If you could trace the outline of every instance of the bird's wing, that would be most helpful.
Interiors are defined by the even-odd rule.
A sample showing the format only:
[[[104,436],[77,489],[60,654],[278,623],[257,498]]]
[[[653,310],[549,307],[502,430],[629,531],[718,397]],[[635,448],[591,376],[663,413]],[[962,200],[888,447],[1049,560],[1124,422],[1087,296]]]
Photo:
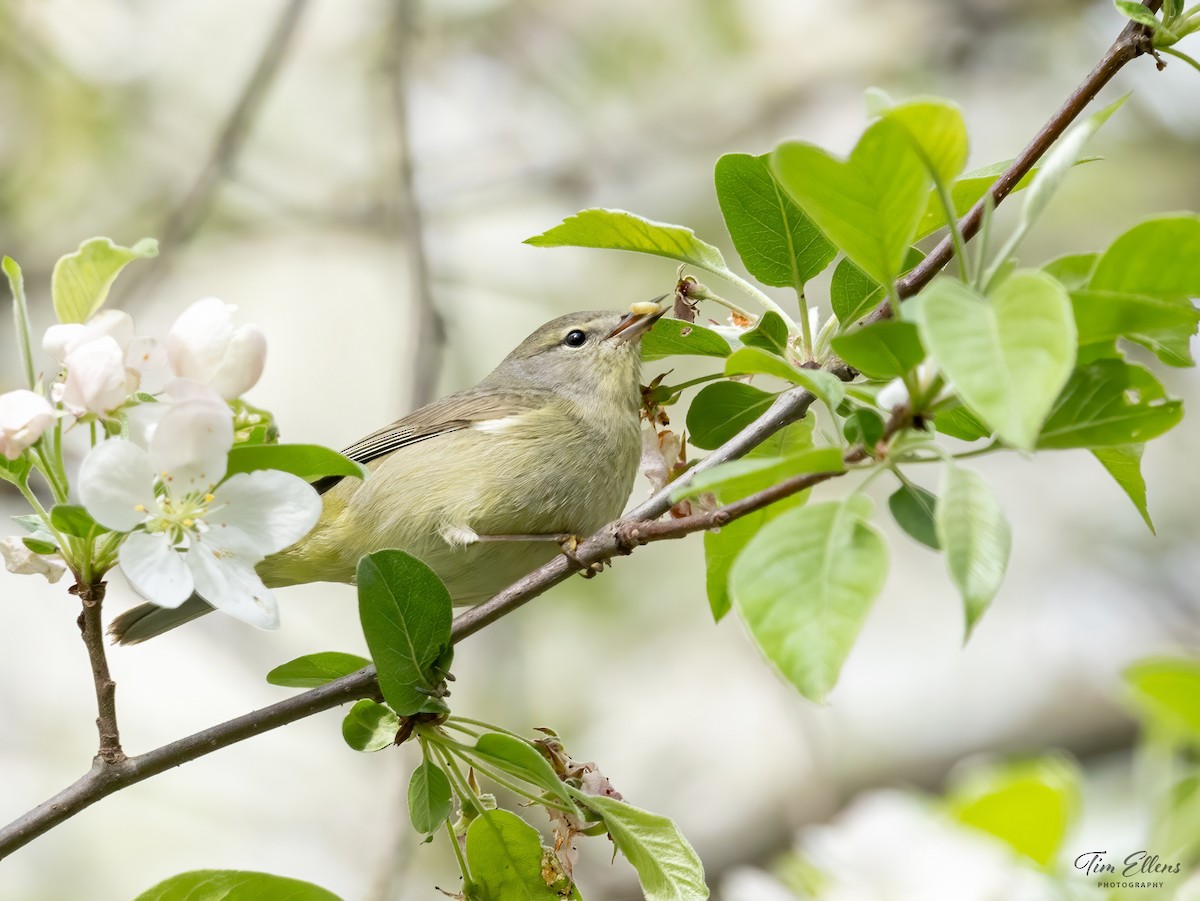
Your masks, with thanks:
[[[481,391],[477,388],[470,392],[455,394],[434,402],[367,436],[344,450],[342,454],[363,465],[404,447],[467,428],[489,420],[498,420],[532,411],[544,405],[550,392],[524,391],[520,394],[502,390]],[[326,492],[341,480],[342,476],[327,476],[312,483],[319,493]]]

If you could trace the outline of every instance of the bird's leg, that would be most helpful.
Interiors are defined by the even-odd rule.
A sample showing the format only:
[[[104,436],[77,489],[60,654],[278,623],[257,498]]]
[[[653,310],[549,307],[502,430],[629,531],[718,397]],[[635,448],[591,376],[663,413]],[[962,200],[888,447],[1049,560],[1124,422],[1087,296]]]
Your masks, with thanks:
[[[575,552],[580,542],[579,536],[570,533],[551,533],[543,534],[477,535],[477,542],[552,542],[559,545],[561,551],[568,560],[582,571],[585,578],[590,578],[602,570],[603,564],[598,561],[589,565],[578,559]]]

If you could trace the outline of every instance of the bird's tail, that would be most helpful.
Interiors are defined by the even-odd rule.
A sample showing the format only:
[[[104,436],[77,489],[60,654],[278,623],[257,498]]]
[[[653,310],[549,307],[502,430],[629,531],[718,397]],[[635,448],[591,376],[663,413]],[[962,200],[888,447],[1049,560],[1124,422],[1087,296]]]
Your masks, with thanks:
[[[114,619],[108,631],[117,645],[136,644],[175,628],[212,611],[213,607],[197,595],[193,595],[177,608],[165,608],[149,603],[145,603],[124,612]]]

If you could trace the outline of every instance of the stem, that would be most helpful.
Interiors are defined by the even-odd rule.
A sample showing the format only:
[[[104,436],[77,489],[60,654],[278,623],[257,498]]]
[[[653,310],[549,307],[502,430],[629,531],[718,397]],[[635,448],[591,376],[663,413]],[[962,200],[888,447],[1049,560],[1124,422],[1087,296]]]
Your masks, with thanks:
[[[801,350],[806,359],[810,361],[815,358],[815,348],[814,348],[808,309],[804,287],[801,285],[796,288],[800,317],[801,337],[802,341]]]
[[[452,715],[447,721],[447,723],[452,722],[463,723],[491,731],[505,734],[524,742],[528,741],[517,733],[507,729],[486,722],[471,718],[456,715]]]
[[[448,818],[444,823],[452,847],[453,847],[465,887],[472,882],[466,860],[459,842],[458,837],[455,833],[453,827]]]
[[[795,335],[799,330],[796,323],[783,308],[767,295],[752,284],[734,273],[729,271],[709,270],[737,287],[749,296],[755,299],[760,305],[769,310],[776,312],[784,321],[788,325],[789,333]]]
[[[1188,55],[1171,47],[1164,47],[1159,49],[1161,52],[1177,58],[1183,61],[1200,72],[1200,62]]]
[[[970,282],[970,261],[966,253],[965,244],[957,218],[956,211],[950,191],[945,181],[931,168],[937,193],[949,226],[949,236],[952,242],[954,256],[958,259],[961,279],[965,282]]]
[[[725,307],[735,314],[748,320],[752,320],[756,318],[752,312],[714,293],[705,286],[697,284],[691,287],[689,291],[689,297],[698,300],[708,300]]]
[[[105,649],[101,609],[106,587],[104,582],[82,582],[71,589],[81,598],[82,610],[78,622],[90,659],[98,707],[97,725],[99,736],[99,747],[95,763],[102,767],[123,762],[127,759],[121,747],[117,719],[115,696],[116,687],[109,671]]]
[[[469,762],[475,770],[500,786],[515,794],[544,807],[552,807],[566,813],[573,813],[573,810],[557,800],[539,796],[514,784],[486,766],[480,764],[478,760],[473,759]]]
[[[462,772],[456,760],[445,748],[435,744],[434,748],[437,754],[442,760],[449,778],[464,805],[469,804],[479,816],[486,812],[479,797],[471,787],[467,778]]]

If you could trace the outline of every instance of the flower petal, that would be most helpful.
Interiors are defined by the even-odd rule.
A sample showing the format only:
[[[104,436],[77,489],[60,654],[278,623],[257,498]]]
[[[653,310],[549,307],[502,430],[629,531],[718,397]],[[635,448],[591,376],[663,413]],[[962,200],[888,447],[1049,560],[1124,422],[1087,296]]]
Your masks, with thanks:
[[[132,369],[143,374],[158,367],[165,365],[167,360],[165,346],[158,339],[148,336],[140,336],[132,339],[126,348],[125,364],[127,368]]]
[[[79,479],[79,493],[83,504],[98,523],[117,531],[128,531],[146,520],[148,510],[157,510],[158,506],[154,493],[154,470],[149,454],[133,443],[123,439],[108,439],[99,444],[89,452],[82,463]]]
[[[45,429],[55,421],[56,415],[54,409],[43,396],[27,389],[17,389],[0,394],[0,451],[7,459],[14,460],[27,448],[37,441]]]
[[[228,400],[237,398],[255,385],[261,376],[264,367],[267,346],[265,335],[257,325],[243,325],[233,334],[220,363],[210,380],[212,387]]]
[[[80,323],[69,323],[67,324],[56,324],[49,327],[44,334],[42,344],[44,350],[60,364],[64,362],[68,352],[68,348],[84,333],[84,325]]]
[[[137,593],[158,606],[173,608],[180,606],[193,592],[194,580],[181,552],[176,550],[166,533],[133,532],[126,537],[120,548],[119,557],[121,567],[127,579]]]
[[[48,555],[35,554],[26,547],[19,536],[11,536],[0,540],[0,554],[8,571],[17,574],[41,574],[51,583],[56,583],[66,571],[66,567],[62,559],[58,554]]]
[[[278,607],[274,596],[261,580],[249,564],[233,555],[217,556],[202,540],[194,543],[186,555],[187,563],[194,577],[197,593],[218,610],[263,629],[276,629],[279,625]]]
[[[254,563],[268,555],[282,550],[299,540],[315,525],[322,511],[322,501],[311,485],[295,475],[275,470],[262,470],[249,473],[237,473],[215,490],[212,511],[203,518],[210,529],[203,538],[211,547],[227,549]]]
[[[84,410],[105,416],[124,402],[130,392],[129,378],[124,363],[124,353],[115,339],[106,335],[81,345],[68,353],[66,358],[67,374],[63,398],[64,404],[76,410]]]
[[[189,493],[207,491],[219,482],[226,472],[228,453],[233,443],[232,411],[226,406],[201,400],[188,400],[172,405],[159,422],[152,435],[149,449],[155,468],[163,477],[168,493],[176,497]]]
[[[222,362],[234,333],[233,313],[237,307],[212,296],[195,302],[181,314],[171,328],[167,338],[167,351],[172,370],[176,375],[208,383]]]

